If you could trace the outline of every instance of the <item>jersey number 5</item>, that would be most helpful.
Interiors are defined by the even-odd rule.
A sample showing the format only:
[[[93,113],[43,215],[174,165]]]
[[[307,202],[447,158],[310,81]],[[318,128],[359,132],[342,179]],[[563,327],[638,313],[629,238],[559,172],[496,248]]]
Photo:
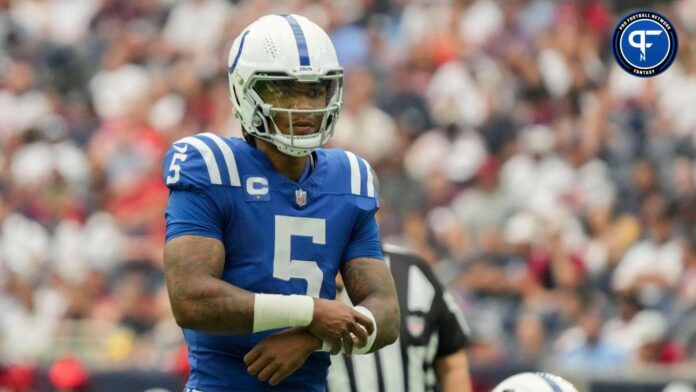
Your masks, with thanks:
[[[316,261],[294,260],[291,259],[291,244],[292,236],[300,236],[311,237],[314,244],[325,244],[325,219],[293,217],[278,215],[275,218],[275,244],[273,277],[287,281],[293,278],[304,279],[307,283],[307,290],[306,294],[312,297],[319,298],[323,279],[323,273]]]
[[[169,170],[172,173],[166,177],[166,184],[173,184],[179,181],[180,177],[180,170],[181,168],[179,164],[177,164],[177,160],[180,160],[182,162],[186,160],[188,154],[182,153],[175,153],[172,158]]]

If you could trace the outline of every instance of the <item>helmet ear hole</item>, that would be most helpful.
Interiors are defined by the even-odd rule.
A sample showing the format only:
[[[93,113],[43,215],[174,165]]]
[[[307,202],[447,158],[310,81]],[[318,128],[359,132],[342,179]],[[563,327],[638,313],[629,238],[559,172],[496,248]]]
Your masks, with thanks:
[[[331,127],[335,124],[333,123],[336,122],[338,115],[334,113],[331,113],[328,118],[327,121],[327,128]]]
[[[270,117],[266,116],[259,112],[257,112],[254,116],[252,121],[252,125],[255,130],[257,135],[262,135],[269,136],[272,132],[271,127],[272,121]]]

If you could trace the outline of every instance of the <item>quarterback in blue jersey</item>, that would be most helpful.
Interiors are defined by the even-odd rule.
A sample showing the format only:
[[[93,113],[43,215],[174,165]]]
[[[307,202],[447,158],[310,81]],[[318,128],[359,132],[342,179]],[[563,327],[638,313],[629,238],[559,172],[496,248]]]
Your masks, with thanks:
[[[223,138],[212,133],[195,134],[175,142],[164,160],[164,179],[171,192],[166,212],[165,276],[173,313],[186,338],[191,371],[186,391],[216,392],[229,391],[325,391],[331,353],[367,354],[396,341],[399,325],[399,310],[394,283],[382,255],[375,214],[378,204],[371,169],[366,161],[347,151],[321,149],[332,133],[340,111],[344,76],[330,39],[322,29],[301,15],[268,15],[249,25],[232,44],[228,62],[231,96],[234,112],[243,125],[244,138]],[[340,272],[354,308],[335,300],[335,276]]]

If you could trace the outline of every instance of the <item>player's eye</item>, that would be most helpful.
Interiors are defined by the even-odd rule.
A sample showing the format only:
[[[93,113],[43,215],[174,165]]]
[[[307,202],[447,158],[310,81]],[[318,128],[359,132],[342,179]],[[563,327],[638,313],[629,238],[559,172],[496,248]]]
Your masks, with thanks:
[[[308,93],[309,97],[313,98],[317,98],[321,96],[321,89],[319,88],[311,88]]]

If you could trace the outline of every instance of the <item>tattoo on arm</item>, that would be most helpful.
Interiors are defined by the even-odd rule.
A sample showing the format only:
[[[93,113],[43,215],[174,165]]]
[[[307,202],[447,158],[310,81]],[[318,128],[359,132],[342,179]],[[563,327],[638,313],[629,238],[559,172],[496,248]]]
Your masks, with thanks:
[[[341,273],[347,293],[354,304],[366,307],[373,313],[378,325],[376,339],[370,351],[373,352],[392,343],[397,339],[400,325],[400,314],[395,285],[391,274],[385,262],[377,259],[360,258],[349,261],[342,266]]]
[[[224,245],[218,240],[205,237],[187,235],[175,238],[166,244],[164,252],[164,265],[166,282],[173,313],[178,324],[183,327],[210,333],[231,334],[251,333],[253,325],[254,294],[221,280],[225,259]]]

